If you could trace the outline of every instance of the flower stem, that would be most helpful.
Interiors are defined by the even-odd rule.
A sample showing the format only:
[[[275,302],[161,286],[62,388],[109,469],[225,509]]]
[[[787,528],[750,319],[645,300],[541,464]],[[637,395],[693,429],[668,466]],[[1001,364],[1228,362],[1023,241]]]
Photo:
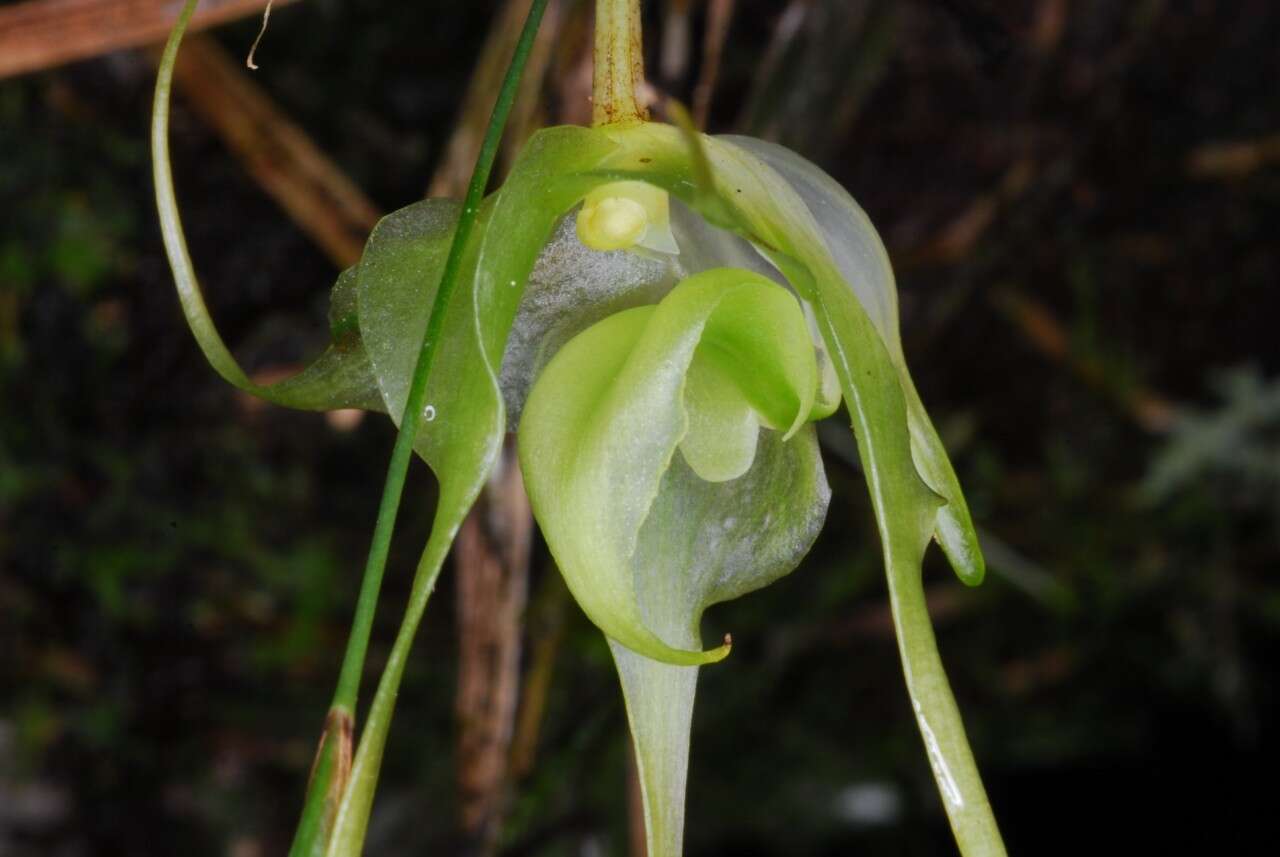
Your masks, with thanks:
[[[628,124],[648,119],[648,111],[638,94],[644,82],[644,68],[640,0],[596,0],[593,88],[593,126]]]
[[[956,840],[963,857],[1004,857],[1006,852],[964,730],[964,726],[941,661],[927,608],[919,566],[908,562],[894,562],[888,573],[890,598],[902,663],[910,698],[927,753]]]

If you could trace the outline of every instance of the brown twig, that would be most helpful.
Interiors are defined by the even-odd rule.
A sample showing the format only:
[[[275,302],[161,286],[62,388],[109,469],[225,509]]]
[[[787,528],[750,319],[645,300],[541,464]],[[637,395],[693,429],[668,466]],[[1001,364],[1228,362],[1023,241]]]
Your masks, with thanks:
[[[1168,431],[1176,417],[1177,407],[1163,395],[1140,386],[1116,384],[1102,363],[1072,349],[1069,335],[1047,307],[1026,296],[1007,290],[992,292],[989,299],[992,306],[1017,329],[1028,343],[1055,363],[1066,367],[1091,386],[1108,394],[1142,429],[1155,433]],[[929,264],[956,265],[970,256],[1002,212],[1024,197],[1031,188],[1040,171],[1033,159],[1024,156],[1007,168],[995,188],[978,196],[924,245],[906,255],[904,268]]]
[[[314,144],[302,129],[292,122],[231,56],[208,36],[189,37],[178,57],[175,73],[176,87],[193,110],[214,129],[255,180],[341,269],[349,266],[359,259],[366,238],[381,213],[348,176]]]
[[[669,87],[683,79],[688,69],[690,57],[690,0],[667,0],[664,12],[660,54],[658,66],[660,79],[665,86]]]
[[[522,25],[532,0],[509,0],[486,38],[443,157],[431,179],[427,193],[428,197],[459,197],[466,188],[494,104]],[[509,122],[505,143],[508,151],[517,150],[531,131],[529,117],[536,108],[555,37],[560,4],[552,1],[544,15],[544,20],[527,64],[515,110]]]
[[[548,121],[547,99],[544,95],[546,88],[548,71],[552,61],[564,4],[555,0],[550,1],[544,15],[542,25],[527,62],[519,93],[509,119],[502,154],[502,170],[504,174],[510,170],[528,138]]]
[[[550,569],[529,612],[529,665],[520,694],[520,706],[511,742],[510,765],[510,779],[516,783],[528,776],[534,768],[539,738],[556,662],[564,638],[570,599],[569,592],[558,570]]]
[[[977,196],[956,216],[945,225],[934,238],[910,254],[908,264],[954,264],[967,257],[995,221],[998,214],[1009,204],[1017,200],[1028,190],[1037,174],[1037,165],[1029,158],[1023,157],[1006,169],[995,188]]]
[[[814,156],[841,139],[856,120],[865,102],[883,77],[898,43],[902,5],[878,0],[794,0],[777,20],[773,37],[758,70],[737,125],[741,132],[792,145]]]
[[[792,0],[778,17],[768,46],[757,68],[743,109],[735,125],[739,132],[764,136],[766,110],[764,106],[768,100],[769,92],[779,77],[779,72],[792,50],[797,38],[802,32],[813,6],[812,0]]]
[[[719,74],[723,52],[735,8],[735,0],[709,0],[703,47],[702,63],[698,80],[693,93],[693,114],[698,128],[707,128],[711,102]]]
[[[29,0],[0,7],[0,78],[26,73],[127,48],[163,41],[173,25],[181,5],[170,0]],[[262,12],[268,0],[202,0],[188,29],[194,31]],[[293,0],[278,0],[281,5]]]
[[[1168,432],[1176,419],[1177,407],[1165,397],[1139,385],[1118,385],[1100,362],[1087,356],[1079,354],[1072,348],[1068,333],[1047,308],[1030,298],[1010,291],[993,292],[990,299],[993,306],[1016,327],[1030,345],[1054,362],[1067,367],[1078,377],[1116,401],[1143,429],[1155,433]]]
[[[1211,142],[1196,148],[1188,156],[1186,162],[1188,172],[1192,177],[1207,179],[1238,179],[1243,178],[1267,166],[1280,164],[1280,133],[1256,139],[1225,142]]]
[[[460,730],[458,772],[463,830],[478,854],[491,854],[500,831],[508,773],[508,761],[518,698],[523,616],[527,602],[528,566],[532,535],[532,518],[513,444],[510,440],[504,448],[501,461],[480,499],[462,525],[456,543],[457,581],[457,607],[460,643],[456,711]]]

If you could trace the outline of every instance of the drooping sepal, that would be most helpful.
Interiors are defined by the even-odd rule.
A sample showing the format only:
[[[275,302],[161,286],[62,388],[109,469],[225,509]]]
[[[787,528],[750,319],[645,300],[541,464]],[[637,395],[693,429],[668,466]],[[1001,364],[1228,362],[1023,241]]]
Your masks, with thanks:
[[[789,149],[773,143],[743,136],[726,136],[719,139],[754,155],[790,184],[817,224],[844,283],[852,290],[888,349],[900,377],[907,408],[913,458],[920,473],[932,490],[947,501],[938,510],[934,534],[960,579],[968,585],[980,585],[985,574],[985,565],[965,498],[945,449],[921,401],[906,364],[901,343],[896,284],[890,261],[878,232],[865,212],[842,186],[815,165]]]
[[[732,599],[765,586],[794,569],[809,550],[825,519],[829,494],[813,425],[806,425],[788,441],[775,431],[761,430],[752,467],[739,478],[721,482],[704,481],[677,455],[667,473],[636,544],[637,598],[647,623],[677,645],[695,649],[701,642],[698,630],[704,606]],[[665,665],[611,640],[611,649],[622,682],[641,784],[650,857],[677,857],[681,854],[690,735],[698,668]]]

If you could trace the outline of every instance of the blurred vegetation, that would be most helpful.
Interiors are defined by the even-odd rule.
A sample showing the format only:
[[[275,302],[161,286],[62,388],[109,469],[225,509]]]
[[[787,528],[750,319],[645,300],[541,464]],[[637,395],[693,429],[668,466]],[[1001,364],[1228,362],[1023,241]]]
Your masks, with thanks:
[[[983,588],[963,591],[937,563],[927,574],[942,650],[1012,854],[1219,852],[1269,833],[1280,641],[1280,355],[1272,328],[1280,262],[1280,159],[1258,141],[1280,134],[1280,8],[1271,3],[922,0],[738,0],[711,108],[709,129],[771,136],[814,158],[851,189],[881,229],[899,272],[907,354],[989,540],[993,572]],[[286,848],[339,659],[392,436],[383,419],[340,430],[322,416],[258,407],[229,390],[205,365],[178,312],[153,215],[146,134],[153,70],[143,53],[121,53],[0,83],[0,820],[0,855],[274,855]],[[797,574],[708,618],[707,637],[733,630],[733,658],[703,673],[691,761],[688,855],[949,854],[952,846],[902,688],[870,510],[859,472],[833,445],[831,525]],[[312,2],[279,9],[258,55],[258,80],[384,210],[416,200],[439,160],[496,5]],[[263,194],[208,129],[176,103],[174,157],[187,226],[214,315],[248,366],[287,366],[322,339],[331,265]],[[604,642],[571,605],[533,772],[515,788],[502,855],[626,854],[626,749],[621,699]],[[368,854],[458,853],[452,754],[455,644],[447,573],[404,683]],[[428,521],[433,486],[419,467],[395,544],[370,666],[380,668]],[[242,55],[258,26],[249,20],[217,30],[217,39]],[[701,68],[694,62],[658,84],[688,101]],[[535,556],[534,591],[555,592],[545,550]],[[656,57],[664,5],[653,2],[649,51]],[[702,37],[704,4],[690,3],[693,45]]]

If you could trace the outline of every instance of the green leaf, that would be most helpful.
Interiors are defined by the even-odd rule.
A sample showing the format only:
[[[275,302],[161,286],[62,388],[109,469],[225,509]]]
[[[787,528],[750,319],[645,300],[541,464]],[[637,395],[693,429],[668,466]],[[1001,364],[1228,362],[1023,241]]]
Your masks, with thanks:
[[[675,857],[681,853],[685,776],[697,665],[724,657],[729,646],[702,652],[698,624],[706,607],[768,584],[797,566],[821,528],[829,496],[813,430],[806,422],[817,394],[818,368],[806,321],[795,296],[767,279],[744,270],[714,269],[684,280],[659,305],[622,311],[592,326],[566,344],[549,363],[530,393],[520,428],[520,458],[534,511],[569,587],[586,612],[609,637],[623,685],[639,763],[651,856]]]

